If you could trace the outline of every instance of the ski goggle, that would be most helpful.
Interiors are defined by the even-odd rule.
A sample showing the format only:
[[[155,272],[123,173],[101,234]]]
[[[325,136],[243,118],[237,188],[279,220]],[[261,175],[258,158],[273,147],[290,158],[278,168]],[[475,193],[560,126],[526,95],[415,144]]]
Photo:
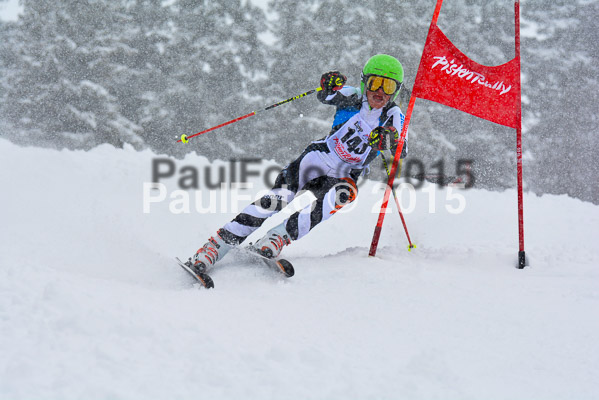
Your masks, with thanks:
[[[381,86],[385,94],[390,95],[394,94],[398,88],[398,85],[396,81],[392,79],[379,76],[373,75],[369,76],[366,84],[366,88],[371,91],[377,91]]]

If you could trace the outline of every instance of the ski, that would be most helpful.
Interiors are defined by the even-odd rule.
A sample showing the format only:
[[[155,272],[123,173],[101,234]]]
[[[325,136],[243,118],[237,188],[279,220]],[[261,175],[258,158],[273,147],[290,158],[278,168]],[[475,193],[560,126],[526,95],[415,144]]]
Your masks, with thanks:
[[[175,258],[179,266],[189,273],[190,275],[206,289],[214,288],[214,283],[211,277],[207,273],[203,272],[197,272],[192,269],[190,264],[183,263],[177,256]]]
[[[261,262],[272,270],[276,271],[286,277],[293,277],[295,272],[292,263],[285,259],[279,258],[269,258],[264,256],[251,246],[245,247],[238,247],[235,249],[245,256],[250,257]],[[205,272],[194,271],[189,262],[185,263],[181,261],[178,257],[175,257],[177,264],[182,268],[206,289],[214,288],[214,283],[212,278]]]
[[[250,245],[245,247],[239,247],[238,250],[244,254],[248,255],[257,259],[267,266],[271,269],[276,271],[282,274],[286,277],[293,277],[295,272],[292,263],[285,259],[279,258],[269,258],[262,255],[257,249],[253,248],[250,243]]]

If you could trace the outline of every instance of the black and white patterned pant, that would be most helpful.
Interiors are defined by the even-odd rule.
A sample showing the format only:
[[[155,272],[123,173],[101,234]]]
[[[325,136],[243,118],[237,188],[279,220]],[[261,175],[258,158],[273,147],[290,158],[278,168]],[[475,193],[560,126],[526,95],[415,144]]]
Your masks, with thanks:
[[[298,195],[307,190],[313,193],[316,199],[313,203],[291,215],[285,222],[287,231],[293,241],[299,239],[321,222],[327,220],[341,208],[350,203],[356,198],[358,190],[356,185],[357,177],[362,170],[335,170],[326,165],[320,155],[323,151],[328,153],[328,148],[318,143],[312,143],[300,157],[291,163],[278,175],[274,186],[267,194],[248,206],[231,221],[224,226],[220,233],[224,240],[232,244],[239,244],[248,236],[256,230],[270,217],[280,211]]]

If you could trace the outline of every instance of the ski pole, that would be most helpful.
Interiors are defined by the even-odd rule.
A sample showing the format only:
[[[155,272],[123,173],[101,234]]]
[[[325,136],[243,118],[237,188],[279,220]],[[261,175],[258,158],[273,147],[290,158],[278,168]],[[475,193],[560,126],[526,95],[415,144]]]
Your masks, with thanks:
[[[403,214],[400,207],[399,200],[394,187],[391,187],[392,191],[397,207],[409,244],[408,249],[408,251],[411,251],[411,249],[416,247],[411,241],[405,221]],[[382,159],[388,178],[390,173],[386,159],[382,151],[380,152]],[[400,173],[398,175],[402,173],[400,171]],[[401,159],[400,162],[401,164]]]
[[[250,113],[240,117],[231,120],[200,132],[190,135],[183,134],[177,142],[187,143],[190,139],[194,137],[217,129],[255,115],[260,112],[269,110],[279,106],[295,100],[309,95],[322,90],[323,88],[319,87],[301,94],[279,102],[271,105],[263,109],[256,111]]]

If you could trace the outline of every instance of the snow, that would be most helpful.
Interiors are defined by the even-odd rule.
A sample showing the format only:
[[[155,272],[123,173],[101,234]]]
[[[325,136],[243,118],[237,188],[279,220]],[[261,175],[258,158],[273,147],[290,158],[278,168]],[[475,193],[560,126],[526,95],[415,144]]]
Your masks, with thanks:
[[[516,269],[517,224],[515,191],[495,192],[427,187],[414,193],[413,212],[404,214],[416,249],[408,253],[406,237],[395,209],[386,218],[377,258],[366,257],[382,192],[373,182],[363,185],[355,206],[317,227],[310,235],[286,248],[284,254],[295,264],[296,276],[284,280],[256,265],[240,265],[233,255],[211,273],[217,287],[209,292],[195,286],[172,261],[174,256],[187,257],[234,214],[229,210],[223,213],[171,213],[170,199],[150,204],[150,213],[143,213],[143,183],[151,181],[151,161],[160,155],[104,145],[87,152],[18,147],[0,138],[1,221],[0,242],[0,397],[8,399],[380,399],[385,398],[428,399],[591,399],[599,397],[599,342],[598,206],[564,196],[526,194],[524,207],[526,246],[531,265],[523,270]],[[176,166],[195,166],[203,174],[207,159],[191,153]],[[171,195],[178,187],[176,177],[163,182]],[[255,195],[265,185],[255,176],[254,188],[243,195]],[[407,189],[402,197],[406,209],[410,206]],[[462,213],[449,213],[464,201]]]
[[[0,20],[8,22],[10,21],[14,21],[18,20],[19,15],[23,13],[23,7],[19,4],[19,0],[5,0],[0,2]]]

